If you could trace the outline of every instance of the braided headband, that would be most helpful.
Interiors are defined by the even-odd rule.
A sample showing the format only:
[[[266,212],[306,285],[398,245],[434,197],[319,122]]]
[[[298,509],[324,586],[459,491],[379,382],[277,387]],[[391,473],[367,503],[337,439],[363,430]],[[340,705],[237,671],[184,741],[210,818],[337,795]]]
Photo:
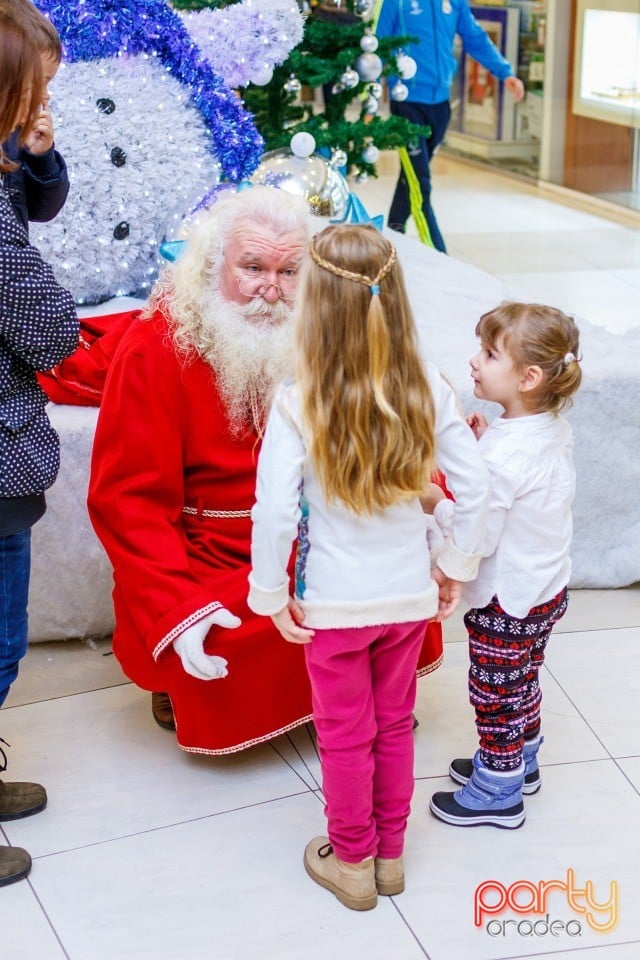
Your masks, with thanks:
[[[321,257],[316,250],[312,239],[309,248],[309,253],[316,264],[323,269],[337,276],[345,278],[368,286],[372,296],[380,295],[380,282],[390,271],[396,262],[397,258],[396,249],[392,244],[388,260],[378,272],[375,278],[371,278],[365,275],[349,271]]]

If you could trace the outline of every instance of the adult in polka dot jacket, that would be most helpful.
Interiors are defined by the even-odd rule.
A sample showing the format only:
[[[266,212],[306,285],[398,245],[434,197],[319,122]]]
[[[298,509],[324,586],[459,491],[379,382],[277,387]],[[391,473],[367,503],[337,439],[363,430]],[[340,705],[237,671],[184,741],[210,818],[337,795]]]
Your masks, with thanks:
[[[71,294],[55,281],[52,270],[29,241],[25,230],[17,218],[4,185],[0,189],[0,537],[14,534],[31,526],[44,511],[44,492],[55,480],[59,465],[59,442],[45,412],[47,397],[36,382],[35,371],[46,371],[75,351],[78,341],[78,319]]]

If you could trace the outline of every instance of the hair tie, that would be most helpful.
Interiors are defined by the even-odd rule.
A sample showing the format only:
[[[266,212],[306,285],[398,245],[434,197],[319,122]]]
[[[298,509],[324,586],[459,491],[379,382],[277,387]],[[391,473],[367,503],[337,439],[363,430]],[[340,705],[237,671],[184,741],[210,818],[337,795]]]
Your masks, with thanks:
[[[568,352],[564,355],[563,362],[565,367],[576,361],[576,356],[572,352]]]
[[[372,284],[369,288],[372,296],[376,295],[380,295],[380,285],[378,284]]]

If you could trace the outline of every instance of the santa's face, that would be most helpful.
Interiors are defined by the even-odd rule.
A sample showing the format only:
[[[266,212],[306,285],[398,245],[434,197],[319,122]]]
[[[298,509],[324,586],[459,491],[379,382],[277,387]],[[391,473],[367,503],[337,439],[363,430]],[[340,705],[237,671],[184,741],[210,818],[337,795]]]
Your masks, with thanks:
[[[247,306],[252,305],[244,314],[248,321],[254,315],[263,322],[272,312],[274,324],[283,320],[284,312],[278,309],[271,311],[264,309],[267,304],[276,308],[281,300],[288,308],[293,305],[300,266],[306,249],[307,239],[304,232],[297,230],[279,232],[267,227],[257,226],[249,220],[239,220],[229,240],[220,272],[219,289],[223,298],[229,302]]]

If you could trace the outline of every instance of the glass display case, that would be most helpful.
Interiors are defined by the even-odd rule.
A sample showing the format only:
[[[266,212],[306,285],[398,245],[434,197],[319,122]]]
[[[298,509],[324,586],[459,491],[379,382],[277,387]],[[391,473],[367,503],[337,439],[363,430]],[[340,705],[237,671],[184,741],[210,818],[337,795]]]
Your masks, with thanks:
[[[578,0],[575,39],[575,60],[572,109],[574,113],[585,117],[635,128],[640,127],[640,6],[638,0]]]

